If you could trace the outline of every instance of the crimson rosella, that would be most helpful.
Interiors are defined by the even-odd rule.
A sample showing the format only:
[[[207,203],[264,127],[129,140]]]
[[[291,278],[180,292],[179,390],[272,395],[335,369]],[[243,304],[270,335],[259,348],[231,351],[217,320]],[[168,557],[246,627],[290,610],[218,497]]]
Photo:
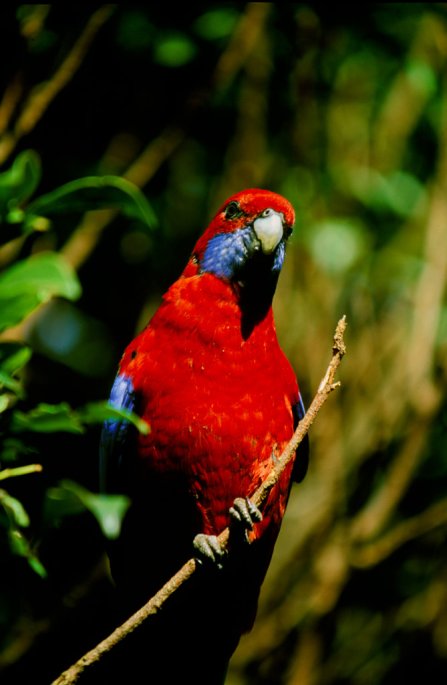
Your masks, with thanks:
[[[148,682],[191,682],[211,685],[223,680],[229,658],[243,633],[251,628],[255,616],[259,591],[267,569],[285,510],[292,480],[301,480],[308,464],[306,449],[300,448],[299,455],[271,492],[261,514],[248,499],[266,477],[305,412],[295,375],[278,344],[271,304],[294,221],[294,209],[284,197],[266,190],[250,189],[235,194],[225,202],[198,241],[180,278],[169,288],[152,320],[125,350],[111,394],[112,405],[133,410],[147,421],[151,429],[148,435],[137,434],[126,422],[110,421],[104,425],[101,450],[103,484],[108,491],[129,493],[133,503],[115,548],[111,552],[112,574],[134,608],[143,603],[194,554],[202,563],[197,574],[175,594],[139,641],[140,659],[133,654],[129,662],[148,671]],[[229,553],[222,552],[215,537],[229,524],[231,529]],[[159,668],[160,680],[149,678]]]

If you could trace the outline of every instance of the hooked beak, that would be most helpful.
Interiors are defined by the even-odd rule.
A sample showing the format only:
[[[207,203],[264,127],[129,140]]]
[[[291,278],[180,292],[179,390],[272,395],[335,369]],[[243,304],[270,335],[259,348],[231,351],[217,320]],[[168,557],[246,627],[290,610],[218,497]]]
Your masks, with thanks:
[[[261,215],[253,222],[253,229],[261,245],[263,253],[267,255],[273,252],[283,237],[284,233],[284,216],[282,212],[277,212],[270,208],[263,211]]]

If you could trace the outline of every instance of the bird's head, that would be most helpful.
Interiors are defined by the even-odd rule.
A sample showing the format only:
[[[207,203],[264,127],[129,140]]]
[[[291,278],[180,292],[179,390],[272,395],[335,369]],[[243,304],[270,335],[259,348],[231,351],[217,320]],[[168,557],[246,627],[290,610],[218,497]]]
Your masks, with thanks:
[[[210,273],[238,287],[243,287],[251,283],[274,279],[275,284],[284,260],[285,246],[294,224],[294,211],[291,205],[285,198],[271,191],[258,189],[248,189],[231,196],[221,207],[196,245],[191,258],[190,264],[195,266],[198,273]]]

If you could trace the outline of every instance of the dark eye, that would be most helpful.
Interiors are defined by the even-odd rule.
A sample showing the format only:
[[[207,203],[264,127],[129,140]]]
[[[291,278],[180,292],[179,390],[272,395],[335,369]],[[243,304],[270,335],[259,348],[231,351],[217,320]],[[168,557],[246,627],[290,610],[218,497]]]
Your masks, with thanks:
[[[228,219],[233,219],[241,215],[242,214],[239,203],[235,201],[233,201],[229,203],[225,209],[225,218]]]

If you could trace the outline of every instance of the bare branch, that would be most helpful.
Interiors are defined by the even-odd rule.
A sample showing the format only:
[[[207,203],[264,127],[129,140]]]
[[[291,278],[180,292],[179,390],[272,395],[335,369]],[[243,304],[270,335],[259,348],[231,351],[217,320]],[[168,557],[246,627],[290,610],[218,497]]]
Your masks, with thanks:
[[[15,148],[19,140],[34,128],[58,93],[67,85],[79,68],[92,42],[98,31],[110,16],[115,6],[110,4],[101,6],[93,12],[85,28],[62,63],[50,79],[40,84],[32,91],[24,105],[22,112],[18,119],[13,132],[5,133],[0,142],[0,163],[4,162]]]
[[[72,685],[76,683],[84,670],[99,660],[120,642],[143,624],[149,616],[156,614],[168,598],[196,572],[196,561],[192,558],[142,607],[94,648],[88,652],[54,681],[52,685]],[[294,434],[267,478],[250,499],[253,503],[260,507],[265,501],[271,490],[277,483],[287,465],[294,457],[295,451],[309,430],[321,408],[330,394],[339,384],[334,381],[337,370],[346,350],[344,340],[344,334],[346,327],[346,316],[338,322],[334,337],[332,358],[325,375],[313,400],[305,416],[298,426]],[[220,544],[225,547],[228,543],[230,531],[227,527],[218,537]]]
[[[352,548],[350,561],[353,567],[362,568],[366,568],[374,566],[386,558],[401,546],[407,542],[423,535],[441,526],[445,526],[447,522],[447,499],[444,498],[431,506],[421,513],[396,525],[394,528],[374,542],[356,547]]]

